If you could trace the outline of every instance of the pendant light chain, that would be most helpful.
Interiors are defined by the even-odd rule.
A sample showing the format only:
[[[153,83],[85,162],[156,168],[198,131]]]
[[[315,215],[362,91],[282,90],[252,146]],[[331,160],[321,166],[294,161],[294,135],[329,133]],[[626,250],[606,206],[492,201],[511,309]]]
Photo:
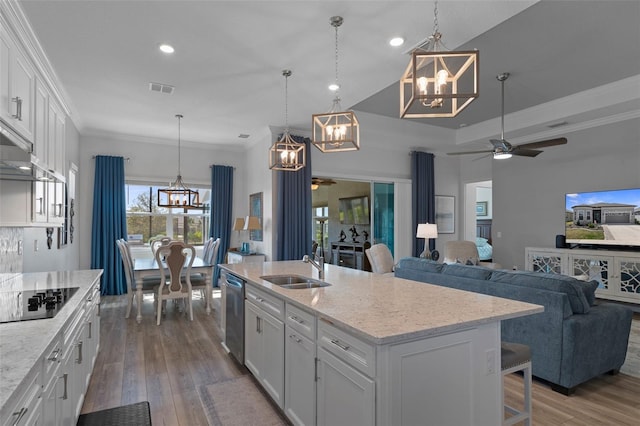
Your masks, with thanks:
[[[439,31],[438,12],[438,1],[436,0],[434,6],[434,34],[437,34]]]
[[[334,22],[335,32],[335,83],[337,87],[336,92],[336,97],[338,97],[338,95],[340,88],[338,76],[338,62],[339,58],[338,43],[338,27],[340,26],[341,22],[340,20],[340,24],[335,24]]]
[[[288,117],[288,78],[293,73],[289,70],[285,70],[284,69],[283,74],[285,77],[285,131],[289,132]]]
[[[176,118],[178,118],[178,176],[181,176],[181,136],[181,120],[184,116],[180,114],[176,114]]]

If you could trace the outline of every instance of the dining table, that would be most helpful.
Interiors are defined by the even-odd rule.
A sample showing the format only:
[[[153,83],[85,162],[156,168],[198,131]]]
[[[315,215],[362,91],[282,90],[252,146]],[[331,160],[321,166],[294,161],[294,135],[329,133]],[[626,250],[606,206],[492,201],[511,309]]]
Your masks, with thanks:
[[[139,324],[142,320],[141,309],[141,303],[143,295],[143,279],[148,276],[158,276],[160,271],[158,264],[155,258],[136,258],[134,261],[134,276],[137,300],[137,314],[136,319]],[[206,313],[210,314],[211,310],[212,288],[212,280],[214,272],[215,263],[209,263],[200,257],[196,257],[193,262],[191,269],[191,274],[199,273],[203,276],[205,283]],[[186,266],[182,269],[187,270]],[[185,264],[188,265],[188,260]]]

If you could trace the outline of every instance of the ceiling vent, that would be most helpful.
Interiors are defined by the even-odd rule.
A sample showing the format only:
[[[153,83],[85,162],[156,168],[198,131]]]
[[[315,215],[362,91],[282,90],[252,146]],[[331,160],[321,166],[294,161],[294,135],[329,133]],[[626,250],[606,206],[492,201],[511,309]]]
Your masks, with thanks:
[[[154,83],[153,82],[149,83],[149,90],[153,92],[158,92],[166,94],[172,94],[175,88],[175,87],[170,85],[158,83]]]

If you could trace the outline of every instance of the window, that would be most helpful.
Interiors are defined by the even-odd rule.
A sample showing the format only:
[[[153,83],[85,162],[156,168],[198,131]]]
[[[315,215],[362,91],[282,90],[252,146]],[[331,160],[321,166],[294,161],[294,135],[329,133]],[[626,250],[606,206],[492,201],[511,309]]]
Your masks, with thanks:
[[[204,243],[205,238],[209,235],[210,217],[209,209],[210,201],[210,190],[207,188],[191,187],[200,192],[200,199],[205,208],[201,210],[187,210],[162,208],[157,206],[157,192],[160,186],[125,184],[127,211],[127,231],[129,235],[128,240],[132,242],[147,243],[152,236],[165,235],[177,240],[196,245]]]
[[[313,227],[314,231],[313,240],[325,248],[329,247],[328,246],[328,206],[319,206],[313,208]]]

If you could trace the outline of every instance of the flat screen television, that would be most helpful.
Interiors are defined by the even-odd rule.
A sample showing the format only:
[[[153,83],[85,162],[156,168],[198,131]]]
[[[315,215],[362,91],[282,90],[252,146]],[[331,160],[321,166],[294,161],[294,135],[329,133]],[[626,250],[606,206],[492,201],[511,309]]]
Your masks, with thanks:
[[[345,224],[366,225],[370,224],[369,209],[369,197],[365,195],[361,196],[344,198],[339,198],[339,218],[341,224]]]
[[[591,248],[609,248],[613,249],[624,248],[640,250],[640,188],[603,191],[575,193],[565,194],[565,235],[567,244],[576,244],[580,247]]]

